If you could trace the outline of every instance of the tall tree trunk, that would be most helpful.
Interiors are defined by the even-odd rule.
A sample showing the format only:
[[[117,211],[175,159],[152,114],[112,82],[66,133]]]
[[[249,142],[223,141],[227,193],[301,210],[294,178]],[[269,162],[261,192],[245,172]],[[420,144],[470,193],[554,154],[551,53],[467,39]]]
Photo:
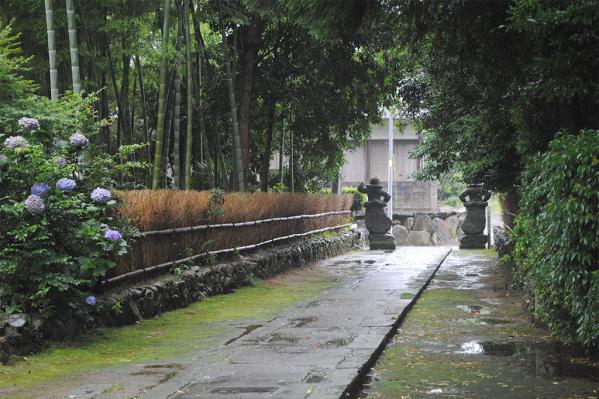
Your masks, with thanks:
[[[267,119],[266,140],[264,152],[262,158],[262,162],[260,174],[261,187],[261,191],[266,192],[268,191],[268,185],[270,164],[272,148],[273,134],[274,127],[275,105],[276,103],[274,99],[269,99],[267,105]]]
[[[281,185],[285,184],[284,183],[283,168],[284,141],[284,136],[285,120],[283,117],[281,123],[281,128],[279,146],[279,176]]]
[[[55,32],[53,26],[53,15],[52,0],[45,0],[46,25],[47,27],[48,54],[49,58],[50,87],[50,96],[52,100],[57,100],[58,98],[57,77],[58,73],[56,67]]]
[[[244,177],[249,178],[250,158],[249,131],[250,132],[252,103],[254,99],[253,86],[258,59],[258,52],[262,43],[262,38],[263,22],[258,16],[254,16],[248,26],[243,26],[239,28],[240,65],[239,84],[239,132],[241,144]]]
[[[129,90],[130,62],[130,56],[124,54],[122,57],[122,79],[119,97],[120,97],[119,105],[122,106],[122,110],[123,124],[122,122],[124,142],[133,135],[130,128],[129,95],[128,96]],[[125,47],[124,42],[122,47]],[[127,144],[133,144],[131,142]]]
[[[290,158],[289,162],[290,178],[290,192],[293,193],[295,192],[294,170],[294,133],[292,128],[290,131]]]
[[[140,61],[137,55],[134,58],[137,73],[138,77],[138,81],[140,93],[140,99],[142,115],[143,125],[144,138],[146,145],[146,161],[149,162],[150,160],[150,140],[148,127],[147,114],[145,92],[143,82],[143,75]]]
[[[168,32],[169,30],[169,0],[164,0],[163,38],[162,39],[161,51],[162,55],[160,69],[160,83],[158,107],[156,140],[152,180],[152,189],[158,189],[160,182],[161,165],[164,134],[165,101],[166,86],[167,64]]]
[[[180,180],[181,174],[180,139],[181,101],[181,85],[180,58],[182,45],[183,29],[183,8],[180,3],[177,4],[178,10],[178,37],[176,47],[175,78],[175,101],[174,116],[173,139],[173,151],[174,155],[173,162],[173,188],[178,191],[181,187],[181,183]]]
[[[228,47],[224,20],[221,13],[221,30],[222,44],[224,48],[224,56],[226,79],[228,87],[231,112],[234,148],[233,155],[235,178],[233,179],[234,183],[234,188],[238,191],[244,191],[245,189],[243,167],[243,161],[241,147],[240,136],[237,112],[237,105],[235,97],[235,92],[229,51]],[[221,6],[220,0],[218,5]]]
[[[103,69],[100,74],[100,83],[101,87],[100,98],[100,117],[104,120],[108,120],[109,116],[109,107],[107,82],[106,78],[106,74]],[[111,155],[110,140],[110,127],[103,123],[101,127],[106,145],[106,152]]]
[[[184,181],[184,186],[185,190],[189,190],[191,187],[191,176],[193,135],[193,82],[192,55],[191,38],[189,24],[190,13],[189,6],[189,0],[184,0],[184,26],[186,46],[186,52],[187,98],[187,128],[186,135],[185,158]]]
[[[67,19],[68,27],[69,44],[70,48],[71,70],[73,86],[73,93],[80,93],[81,89],[80,71],[79,62],[76,31],[75,14],[73,0],[66,0]]]
[[[218,171],[211,168],[212,160],[205,120],[204,121],[203,96],[202,89],[205,83],[210,77],[210,67],[200,28],[200,21],[191,1],[192,9],[192,18],[194,29],[194,34],[197,50],[197,81],[195,85],[197,101],[197,115],[200,133],[200,139],[194,142],[194,151],[197,155],[196,158],[202,163],[209,166],[209,168],[214,175],[214,181],[211,179],[206,186],[216,186],[216,180]],[[211,135],[214,152],[214,158],[215,162],[219,158],[217,148],[218,143],[214,135],[219,133]],[[206,79],[203,78],[203,70],[206,75]]]
[[[124,128],[125,121],[123,111],[123,105],[121,101],[121,97],[117,82],[116,76],[116,72],[114,66],[110,49],[108,49],[107,53],[109,68],[113,89],[114,95],[117,102],[118,111],[117,122],[117,141],[116,146],[117,150],[122,144],[122,136]]]

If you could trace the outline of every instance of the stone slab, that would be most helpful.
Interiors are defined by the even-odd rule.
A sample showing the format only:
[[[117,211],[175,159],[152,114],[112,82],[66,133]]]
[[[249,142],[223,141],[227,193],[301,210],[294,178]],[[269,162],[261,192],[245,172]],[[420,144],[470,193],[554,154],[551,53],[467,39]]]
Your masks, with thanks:
[[[165,397],[183,399],[195,398],[200,399],[255,399],[262,398],[299,399],[304,398],[337,399],[358,375],[358,371],[369,362],[387,335],[397,326],[399,317],[414,299],[402,298],[402,293],[418,293],[432,276],[448,252],[447,248],[421,247],[403,247],[390,253],[386,251],[361,251],[319,262],[315,267],[325,269],[339,277],[339,283],[322,294],[283,312],[271,322],[229,345],[218,348],[205,358],[198,353],[198,361],[169,381],[147,391],[141,398],[154,398]]]

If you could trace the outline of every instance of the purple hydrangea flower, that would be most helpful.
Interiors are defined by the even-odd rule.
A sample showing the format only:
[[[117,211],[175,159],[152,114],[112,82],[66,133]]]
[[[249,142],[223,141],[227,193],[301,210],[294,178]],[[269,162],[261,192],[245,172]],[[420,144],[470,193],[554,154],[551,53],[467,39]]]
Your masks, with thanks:
[[[105,203],[111,200],[112,196],[110,192],[110,191],[100,187],[95,188],[90,195],[90,197],[94,202],[99,203]]]
[[[56,186],[61,191],[66,193],[71,191],[76,187],[76,183],[74,180],[66,178],[62,178],[57,181]]]
[[[91,295],[87,297],[85,301],[88,305],[95,305],[97,301],[96,297]]]
[[[27,147],[29,143],[28,142],[24,137],[20,136],[12,136],[8,138],[4,141],[4,145],[9,148],[14,149],[14,148]]]
[[[31,188],[31,194],[36,196],[43,197],[49,192],[50,188],[50,187],[47,183],[41,182],[43,183],[35,183]]]
[[[45,205],[43,200],[40,196],[34,195],[30,195],[24,202],[28,212],[34,215],[38,215],[43,213],[45,209]]]
[[[104,238],[110,241],[118,241],[122,239],[122,236],[120,232],[116,230],[108,229],[105,233]]]
[[[56,161],[57,164],[61,166],[63,166],[67,165],[68,162],[66,158],[62,157],[59,157]]]
[[[76,133],[70,136],[70,144],[75,147],[77,148],[81,148],[89,144],[89,140],[82,134],[78,133]]]
[[[38,120],[34,118],[24,117],[23,117],[19,119],[18,123],[21,128],[25,131],[27,132],[31,132],[39,129],[40,128],[40,124]]]

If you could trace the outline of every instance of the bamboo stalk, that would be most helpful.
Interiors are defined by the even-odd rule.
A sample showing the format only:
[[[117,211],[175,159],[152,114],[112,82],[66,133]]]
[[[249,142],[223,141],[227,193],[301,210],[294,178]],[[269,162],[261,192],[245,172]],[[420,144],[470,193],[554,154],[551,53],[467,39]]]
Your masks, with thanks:
[[[186,141],[184,167],[184,187],[186,191],[191,189],[192,152],[193,138],[193,84],[192,55],[191,38],[189,25],[190,23],[189,18],[190,20],[189,0],[185,0],[184,5],[184,30],[186,45],[186,62],[187,88],[187,122]],[[200,154],[202,154],[203,148],[200,149]],[[202,145],[200,139],[200,146]]]
[[[67,20],[70,51],[71,67],[73,87],[73,92],[77,94],[81,92],[80,70],[78,53],[76,29],[75,18],[74,4],[73,0],[66,0]]]
[[[49,62],[50,86],[50,90],[51,100],[55,101],[58,99],[57,76],[56,60],[55,37],[55,32],[53,26],[53,15],[52,0],[45,0],[45,8],[47,31],[48,50]]]
[[[231,65],[231,59],[226,38],[225,22],[221,11],[221,35],[225,61],[225,70],[226,78],[229,94],[229,99],[230,103],[232,124],[234,149],[233,154],[236,176],[236,187],[237,191],[243,191],[245,190],[241,143],[237,111],[237,104],[235,96],[235,90],[233,80],[233,75]],[[219,10],[222,6],[219,0]]]
[[[181,83],[180,60],[180,54],[182,45],[183,31],[183,17],[181,4],[178,2],[178,34],[176,46],[175,79],[175,98],[174,119],[173,150],[174,154],[173,165],[173,188],[178,191],[181,187],[180,179],[181,175],[180,138],[181,102]]]
[[[161,49],[160,82],[158,108],[157,125],[156,142],[153,166],[152,183],[152,189],[158,189],[160,182],[164,133],[165,103],[166,86],[167,62],[168,33],[169,29],[169,9],[170,7],[169,0],[164,0],[163,38],[162,39]]]

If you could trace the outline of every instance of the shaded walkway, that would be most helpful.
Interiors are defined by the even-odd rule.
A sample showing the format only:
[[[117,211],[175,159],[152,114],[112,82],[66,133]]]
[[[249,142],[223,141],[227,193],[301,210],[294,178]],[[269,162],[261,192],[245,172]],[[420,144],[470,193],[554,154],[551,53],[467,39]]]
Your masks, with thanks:
[[[522,309],[522,299],[517,291],[510,289],[509,271],[499,265],[494,251],[453,251],[442,265],[431,283],[402,323],[400,331],[375,367],[371,385],[361,398],[378,399],[407,398],[491,398],[499,399],[572,398],[597,399],[599,395],[599,363],[586,358],[582,350],[562,345],[550,336],[546,330],[531,325],[529,315]]]
[[[449,250],[445,248],[406,248],[390,253],[379,251],[354,253],[319,263],[318,267],[336,274],[340,279],[339,283],[318,297],[282,313],[266,325],[256,329],[225,346],[198,356],[198,362],[175,378],[147,393],[142,398],[165,397],[175,391],[174,398],[302,398],[337,399],[384,341],[402,313],[431,277]]]

